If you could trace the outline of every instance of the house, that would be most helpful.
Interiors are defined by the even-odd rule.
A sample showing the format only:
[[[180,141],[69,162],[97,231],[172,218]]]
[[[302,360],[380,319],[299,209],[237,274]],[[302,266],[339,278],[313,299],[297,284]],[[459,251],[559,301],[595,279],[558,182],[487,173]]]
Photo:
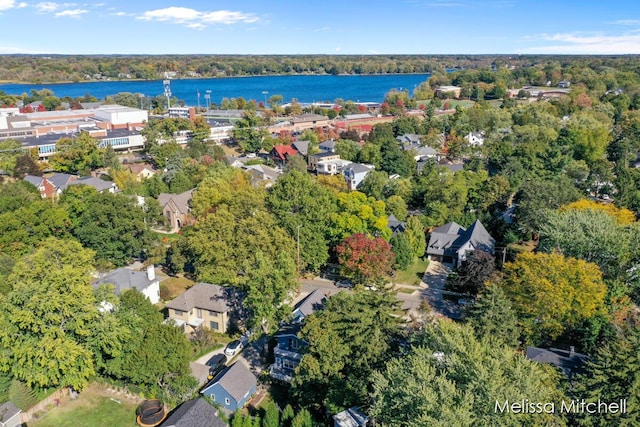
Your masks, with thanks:
[[[388,216],[388,225],[387,223],[388,228],[392,231],[392,235],[396,235],[396,234],[404,232],[406,228],[406,222],[400,221],[395,217],[396,216],[392,214]]]
[[[22,425],[21,420],[20,413],[23,412],[10,401],[3,403],[0,407],[0,426],[5,427],[17,427]]]
[[[218,404],[228,413],[232,413],[244,407],[256,390],[257,384],[257,378],[242,361],[237,361],[232,365],[224,369],[217,375],[205,386],[201,392],[202,395],[209,397]]]
[[[150,178],[155,175],[155,171],[152,165],[147,163],[135,163],[127,165],[129,170],[136,178],[136,180],[140,182],[146,179]]]
[[[145,272],[136,271],[126,267],[117,269],[110,272],[101,277],[92,283],[92,287],[96,288],[100,285],[105,284],[110,284],[115,286],[114,293],[118,295],[129,289],[135,289],[142,293],[152,304],[158,303],[160,299],[159,280],[155,274],[155,269],[154,265],[149,265]]]
[[[330,175],[336,175],[345,167],[351,164],[351,161],[341,159],[339,155],[331,152],[325,152],[314,154],[309,156],[309,169],[319,174]]]
[[[476,147],[481,146],[484,144],[485,137],[484,136],[484,132],[480,131],[481,132],[471,132],[465,136],[465,140],[467,141],[469,145]]]
[[[352,407],[341,412],[333,416],[334,422],[333,427],[366,427],[369,420],[364,413],[362,413],[358,407]]]
[[[276,345],[273,350],[274,354],[274,362],[270,367],[269,373],[271,378],[285,382],[290,383],[295,370],[302,358],[302,351],[309,343],[299,338],[298,335],[302,327],[301,323],[282,326],[275,335]]]
[[[47,198],[57,197],[74,181],[78,178],[77,176],[64,173],[53,173],[41,177],[37,176],[27,175],[23,178],[38,188],[42,197]]]
[[[495,241],[478,219],[472,226],[466,229],[454,222],[449,223],[434,229],[431,233],[427,249],[427,254],[429,259],[446,263],[453,263],[455,267],[466,260],[466,256],[468,252],[476,250],[482,250],[493,255],[495,247]]]
[[[546,349],[534,347],[526,347],[526,358],[529,360],[541,363],[545,363],[553,365],[561,371],[565,377],[570,378],[572,374],[580,371],[583,366],[588,360],[588,356],[575,352],[574,346],[571,346],[569,351],[555,348]]]
[[[274,354],[274,362],[270,368],[270,376],[275,379],[290,383],[295,369],[298,365],[302,357],[302,350],[309,344],[298,336],[305,318],[323,307],[326,298],[330,296],[331,292],[326,290],[316,289],[295,305],[292,315],[293,319],[291,324],[282,326],[275,335],[276,345],[273,350]]]
[[[464,170],[464,165],[463,163],[453,162],[445,158],[442,158],[437,162],[438,166],[448,169],[449,171],[453,173]]]
[[[319,148],[321,152],[331,153],[335,153],[336,146],[336,142],[333,140],[328,140],[319,144],[318,147]]]
[[[89,177],[82,177],[78,178],[68,185],[86,185],[94,188],[100,193],[106,193],[106,192],[114,194],[119,190],[115,183],[111,181],[106,181],[96,177],[87,176]]]
[[[563,80],[557,83],[559,84],[557,85],[559,88],[563,88],[565,89],[569,88],[571,84],[570,81],[566,80]]]
[[[271,157],[276,165],[282,168],[285,166],[289,158],[300,153],[293,146],[285,145],[277,145],[273,147],[270,153]]]
[[[396,139],[401,145],[418,146],[422,145],[422,143],[421,136],[417,134],[403,134],[405,135],[397,136]]]
[[[342,173],[347,183],[348,188],[353,191],[357,189],[364,179],[369,172],[375,169],[375,166],[366,164],[356,163],[352,163],[342,168]]]
[[[189,400],[183,403],[172,412],[159,427],[228,427],[227,423],[221,420],[218,416],[218,410],[208,403],[204,398],[200,397],[201,398]]]
[[[180,230],[183,225],[187,224],[191,221],[190,210],[190,203],[194,190],[192,189],[180,194],[162,193],[158,196],[158,201],[162,209],[163,215],[167,220],[172,232],[176,232]]]
[[[324,302],[331,293],[329,290],[316,289],[295,305],[292,313],[293,323],[300,323],[307,317],[323,307]]]
[[[280,172],[268,166],[261,164],[253,164],[255,165],[244,166],[243,169],[250,175],[252,184],[255,186],[264,186],[266,189],[272,186],[280,175]]]
[[[201,327],[222,333],[226,333],[235,305],[235,299],[239,299],[239,294],[232,288],[201,282],[195,284],[190,288],[167,304],[168,316],[187,333],[194,332],[196,328]]]
[[[434,149],[432,147],[419,145],[410,145],[406,144],[401,146],[402,149],[406,151],[413,151],[414,156],[413,156],[417,163],[422,160],[433,158],[438,158],[438,152]]]

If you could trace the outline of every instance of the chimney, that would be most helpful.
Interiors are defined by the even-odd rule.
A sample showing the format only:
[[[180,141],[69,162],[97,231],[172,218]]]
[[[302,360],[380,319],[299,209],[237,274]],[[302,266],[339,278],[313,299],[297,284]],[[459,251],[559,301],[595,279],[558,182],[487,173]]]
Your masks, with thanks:
[[[575,354],[575,348],[574,346],[570,346],[570,350],[569,357],[573,357]]]
[[[153,264],[147,267],[147,276],[149,281],[154,281],[155,279],[155,269]]]

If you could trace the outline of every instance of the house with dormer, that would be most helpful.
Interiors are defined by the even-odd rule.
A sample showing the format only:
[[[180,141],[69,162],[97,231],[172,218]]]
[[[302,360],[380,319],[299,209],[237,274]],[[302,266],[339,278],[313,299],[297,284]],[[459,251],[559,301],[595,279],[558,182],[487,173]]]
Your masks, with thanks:
[[[454,222],[452,222],[436,228],[431,232],[426,252],[429,259],[458,266],[465,260],[469,252],[477,250],[482,250],[493,255],[495,248],[495,240],[489,234],[486,229],[478,219],[474,224],[467,229]]]
[[[169,226],[171,232],[176,232],[180,230],[182,226],[188,224],[192,219],[190,213],[190,202],[195,189],[192,189],[179,194],[165,193],[161,193],[158,197],[158,201],[162,209],[163,216],[165,217]]]

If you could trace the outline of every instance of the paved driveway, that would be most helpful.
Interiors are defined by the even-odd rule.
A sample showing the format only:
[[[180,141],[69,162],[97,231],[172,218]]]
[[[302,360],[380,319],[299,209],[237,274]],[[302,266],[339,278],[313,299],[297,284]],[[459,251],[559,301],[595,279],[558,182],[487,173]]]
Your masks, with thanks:
[[[431,260],[423,277],[421,287],[421,292],[422,296],[429,305],[433,313],[448,317],[454,319],[459,319],[463,316],[461,308],[455,301],[449,300],[443,298],[443,293],[448,275],[451,273],[451,268],[440,262]]]

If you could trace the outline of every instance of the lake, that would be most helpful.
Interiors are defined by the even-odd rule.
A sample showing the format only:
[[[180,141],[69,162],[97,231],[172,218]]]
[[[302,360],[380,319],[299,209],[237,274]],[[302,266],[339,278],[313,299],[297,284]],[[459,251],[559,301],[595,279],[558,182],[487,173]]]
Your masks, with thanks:
[[[412,94],[415,87],[429,78],[430,74],[395,74],[391,75],[299,75],[242,77],[171,80],[170,86],[172,95],[192,106],[198,105],[198,91],[200,95],[199,104],[205,106],[205,91],[210,91],[210,101],[219,105],[222,98],[242,97],[248,100],[252,99],[263,101],[273,94],[283,95],[284,102],[288,102],[293,98],[297,98],[300,103],[333,101],[337,98],[363,102],[381,102],[390,89],[407,90]],[[8,94],[20,95],[33,89],[39,90],[45,88],[52,90],[57,97],[81,97],[88,93],[99,99],[122,92],[140,93],[152,97],[163,94],[164,90],[162,80],[154,81],[108,81],[48,84],[0,84],[0,90]]]

